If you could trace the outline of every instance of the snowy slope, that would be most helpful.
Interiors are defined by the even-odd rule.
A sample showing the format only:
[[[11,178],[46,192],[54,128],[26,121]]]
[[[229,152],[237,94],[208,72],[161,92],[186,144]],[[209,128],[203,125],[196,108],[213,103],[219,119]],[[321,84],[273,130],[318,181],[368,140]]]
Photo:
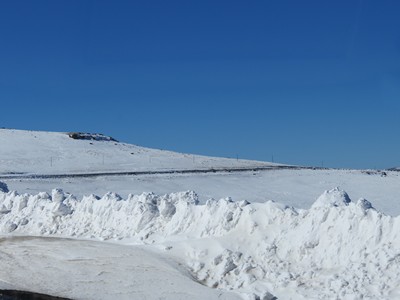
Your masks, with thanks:
[[[14,130],[10,129],[0,129],[0,174],[15,173],[51,174],[105,172],[128,171],[168,170],[175,169],[200,169],[240,167],[270,166],[276,164],[262,162],[200,156],[153,149],[112,141],[78,140],[70,138],[66,133]]]
[[[178,299],[182,300],[191,299],[195,300],[210,299],[241,299],[238,295],[225,291],[210,289],[194,281],[188,271],[172,259],[143,247],[130,247],[93,241],[50,238],[26,237],[0,238],[2,256],[8,257],[0,260],[0,289],[11,289],[27,291],[39,291],[51,295],[74,299],[108,299],[112,300],[153,299]]]

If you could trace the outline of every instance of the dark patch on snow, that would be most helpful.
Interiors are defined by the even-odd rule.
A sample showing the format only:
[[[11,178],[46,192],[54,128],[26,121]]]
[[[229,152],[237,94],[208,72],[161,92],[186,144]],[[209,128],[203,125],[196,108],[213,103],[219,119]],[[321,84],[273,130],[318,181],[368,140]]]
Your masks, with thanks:
[[[9,192],[9,191],[8,187],[6,183],[0,182],[0,191],[1,191],[5,193]]]
[[[400,167],[395,167],[387,169],[389,171],[400,171]]]
[[[378,170],[362,170],[361,173],[369,175],[380,175],[382,177],[386,177],[387,175],[388,174],[384,171]]]
[[[75,132],[71,132],[67,134],[70,138],[80,140],[87,140],[104,141],[108,141],[119,142],[113,138],[109,136],[106,136],[102,134],[98,133],[89,133]]]
[[[52,296],[44,294],[35,293],[26,291],[10,290],[0,290],[0,300],[72,300],[69,298],[65,298]]]

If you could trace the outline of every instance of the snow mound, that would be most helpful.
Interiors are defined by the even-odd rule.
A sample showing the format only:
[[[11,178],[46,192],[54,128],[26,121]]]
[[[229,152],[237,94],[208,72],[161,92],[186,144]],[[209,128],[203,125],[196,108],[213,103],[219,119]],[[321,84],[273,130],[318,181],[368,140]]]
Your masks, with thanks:
[[[388,216],[372,208],[372,204],[363,198],[353,203],[345,192],[336,188],[322,194],[309,210],[297,210],[271,201],[251,204],[246,201],[236,202],[229,198],[208,201],[203,205],[199,205],[197,195],[191,191],[161,195],[150,193],[128,196],[127,200],[114,193],[108,193],[101,198],[91,195],[79,199],[61,190],[53,190],[52,194],[20,195],[16,192],[0,193],[0,233],[91,238],[110,240],[124,240],[132,243],[160,245],[171,254],[184,258],[194,277],[205,285],[239,292],[249,299],[272,299],[276,296],[286,299],[325,299],[338,297],[342,299],[394,299],[400,295],[399,281],[400,275],[400,218]]]
[[[320,207],[332,207],[332,206],[336,207],[348,205],[351,201],[350,197],[348,195],[345,191],[341,190],[337,187],[333,189],[326,191],[316,200],[312,206],[313,208]]]

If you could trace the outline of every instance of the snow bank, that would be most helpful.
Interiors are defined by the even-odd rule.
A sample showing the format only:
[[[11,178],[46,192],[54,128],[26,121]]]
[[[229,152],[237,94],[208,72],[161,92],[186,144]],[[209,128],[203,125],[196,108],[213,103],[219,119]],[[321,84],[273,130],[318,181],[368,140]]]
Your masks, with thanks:
[[[0,234],[19,234],[124,240],[137,243],[161,245],[173,255],[184,257],[194,276],[208,286],[236,290],[249,298],[273,299],[274,295],[287,299],[297,298],[381,299],[400,298],[400,218],[385,215],[373,208],[370,202],[362,198],[354,203],[344,191],[333,189],[320,196],[309,210],[297,210],[271,201],[264,203],[235,202],[230,199],[210,200],[204,205],[199,205],[197,195],[190,191],[159,196],[151,193],[130,195],[126,200],[113,193],[108,193],[101,198],[92,195],[79,199],[60,190],[53,190],[52,195],[41,193],[35,195],[0,192]]]

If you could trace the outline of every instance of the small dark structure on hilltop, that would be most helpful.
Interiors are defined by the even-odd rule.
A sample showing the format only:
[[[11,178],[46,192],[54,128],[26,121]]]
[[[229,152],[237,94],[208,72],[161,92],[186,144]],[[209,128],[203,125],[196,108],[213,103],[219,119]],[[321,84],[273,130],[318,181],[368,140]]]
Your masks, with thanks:
[[[86,140],[105,141],[109,141],[118,142],[117,140],[109,136],[104,135],[99,133],[91,133],[73,132],[69,132],[68,135],[70,138],[78,140]]]

